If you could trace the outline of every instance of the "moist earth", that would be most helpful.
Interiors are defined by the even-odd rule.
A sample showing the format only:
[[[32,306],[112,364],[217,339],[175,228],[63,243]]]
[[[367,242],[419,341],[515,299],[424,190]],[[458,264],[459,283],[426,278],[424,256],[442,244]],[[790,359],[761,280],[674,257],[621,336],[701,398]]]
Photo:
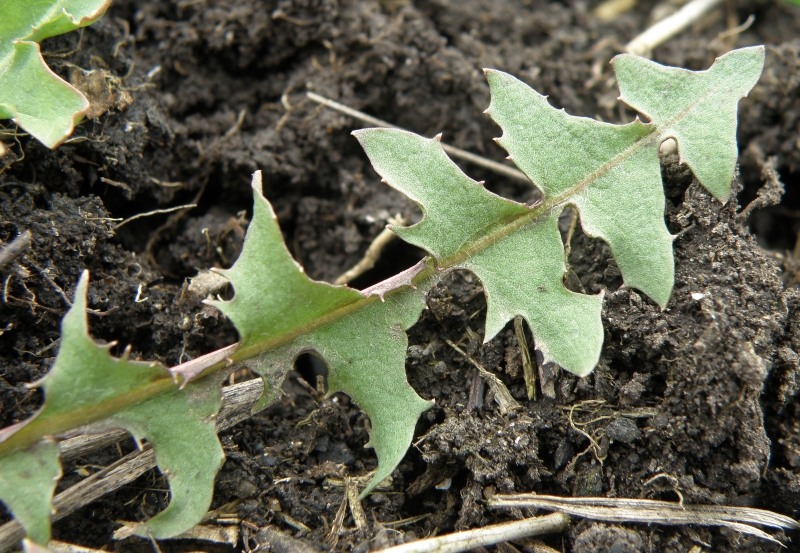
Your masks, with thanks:
[[[483,114],[489,95],[480,68],[494,67],[517,75],[570,113],[622,123],[633,115],[619,105],[609,60],[654,20],[662,2],[644,2],[606,22],[595,15],[596,2],[555,3],[503,0],[337,1],[329,0],[158,2],[121,0],[92,28],[46,41],[42,49],[54,70],[84,90],[93,102],[93,113],[61,148],[51,152],[5,122],[0,173],[0,238],[5,244],[27,229],[31,246],[4,266],[0,327],[0,426],[27,418],[41,403],[41,394],[25,385],[44,376],[57,352],[60,324],[82,270],[90,270],[90,326],[96,338],[132,346],[133,356],[174,365],[236,341],[233,325],[186,290],[186,280],[209,267],[228,267],[236,259],[249,218],[251,172],[260,169],[290,250],[313,278],[332,280],[358,261],[391,216],[421,217],[414,205],[380,182],[349,132],[366,125],[310,101],[309,90],[426,136],[442,133],[446,142],[498,161],[504,154],[490,140],[500,132]],[[162,542],[161,550],[236,550],[268,543],[277,551],[366,551],[434,535],[510,520],[532,512],[491,510],[486,501],[492,494],[530,492],[569,496],[628,497],[758,507],[797,517],[800,512],[800,404],[797,400],[800,305],[797,250],[800,101],[800,9],[785,2],[732,2],[652,52],[654,60],[699,70],[733,47],[767,44],[765,75],[739,109],[740,172],[737,178],[738,199],[723,206],[704,191],[674,154],[661,158],[667,197],[666,221],[675,238],[676,282],[666,309],[624,285],[606,246],[579,233],[572,237],[569,264],[574,288],[604,294],[605,347],[597,370],[583,380],[557,371],[534,401],[526,397],[520,345],[512,324],[486,345],[481,342],[485,302],[479,281],[469,273],[451,272],[430,292],[422,318],[409,332],[407,375],[418,395],[436,402],[418,423],[414,444],[387,484],[363,501],[365,520],[338,515],[349,479],[366,475],[377,463],[367,443],[369,421],[346,396],[319,394],[310,362],[300,363],[275,404],[221,435],[228,459],[217,479],[214,507],[242,530],[235,546],[193,541]],[[728,530],[695,526],[613,525],[578,519],[562,534],[517,543],[518,550],[533,550],[537,543],[565,552],[689,551],[778,552],[781,546]],[[165,481],[154,471],[55,524],[54,538],[78,544],[129,551],[153,549],[149,542],[111,540],[119,520],[140,520],[161,510],[168,500]],[[374,269],[353,283],[362,288],[412,265],[423,254],[411,247],[393,242]],[[533,188],[466,164],[465,171],[498,193],[526,202],[536,197]],[[117,458],[130,443],[66,464],[63,487]],[[474,361],[498,375],[521,407],[503,410],[489,389],[483,394]],[[197,207],[131,219],[135,215],[189,204]],[[775,534],[795,548],[800,536]]]

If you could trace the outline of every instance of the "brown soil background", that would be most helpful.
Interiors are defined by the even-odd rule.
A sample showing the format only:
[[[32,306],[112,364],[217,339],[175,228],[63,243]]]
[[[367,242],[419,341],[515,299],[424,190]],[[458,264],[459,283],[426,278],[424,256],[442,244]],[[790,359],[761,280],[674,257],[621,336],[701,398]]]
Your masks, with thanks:
[[[100,113],[80,125],[71,141],[53,152],[5,127],[0,193],[0,240],[7,242],[27,228],[33,235],[31,248],[3,271],[4,290],[0,313],[0,427],[26,418],[42,399],[24,385],[45,375],[57,350],[60,320],[82,269],[91,270],[90,305],[104,315],[89,318],[95,337],[132,344],[135,356],[175,364],[236,341],[236,333],[218,313],[181,292],[186,278],[207,267],[228,267],[238,255],[251,203],[249,177],[256,168],[265,171],[265,193],[276,208],[289,248],[313,278],[332,280],[357,261],[394,212],[418,218],[413,204],[381,184],[349,132],[363,125],[307,100],[308,89],[424,135],[444,134],[444,141],[500,161],[504,153],[490,141],[500,132],[481,112],[489,103],[481,67],[493,67],[516,74],[570,113],[621,123],[632,117],[615,102],[618,93],[608,61],[649,24],[658,2],[639,1],[635,9],[607,23],[592,15],[596,2],[551,3],[514,0],[337,1],[333,0],[210,0],[195,2],[115,1],[105,17],[89,29],[47,41],[43,46],[53,69],[85,88]],[[428,308],[410,334],[407,375],[419,395],[437,402],[418,424],[416,441],[387,488],[363,501],[368,526],[358,530],[349,512],[334,550],[361,552],[430,535],[508,520],[522,514],[489,510],[484,501],[489,493],[522,492],[650,498],[760,507],[797,517],[800,510],[800,404],[797,400],[800,335],[795,248],[800,198],[800,9],[781,2],[729,2],[719,13],[655,50],[654,60],[700,70],[732,47],[767,44],[765,75],[740,108],[741,206],[755,199],[770,155],[787,191],[781,202],[743,217],[735,202],[720,207],[673,158],[664,158],[668,226],[676,239],[676,286],[665,311],[635,291],[624,288],[603,244],[576,237],[569,263],[589,293],[606,289],[604,354],[596,371],[585,379],[559,374],[553,399],[525,400],[518,343],[510,326],[485,347],[480,336],[485,304],[476,278],[452,273],[429,295]],[[341,477],[364,475],[376,464],[367,442],[366,418],[344,395],[322,400],[294,373],[278,403],[221,436],[228,459],[217,480],[214,508],[222,506],[245,522],[240,549],[258,542],[254,528],[271,528],[321,550],[343,497]],[[564,552],[686,552],[696,544],[705,552],[777,552],[780,547],[726,530],[697,527],[618,526],[581,521],[544,542]],[[115,521],[141,519],[161,510],[169,497],[156,471],[54,525],[56,539],[124,551],[153,550],[147,542],[111,542]],[[502,415],[489,394],[477,410],[467,406],[475,369],[445,344],[449,338],[502,378],[524,409]],[[410,266],[420,253],[397,243],[386,250],[379,266],[354,284],[360,288]],[[532,189],[467,165],[467,172],[494,190],[521,201],[532,198]],[[64,485],[120,455],[115,449],[65,467]],[[115,229],[116,219],[194,201],[200,206],[185,212],[141,219]],[[162,550],[229,550],[209,543],[161,543]],[[599,443],[596,452],[568,422],[568,406],[576,406],[573,420]],[[738,35],[720,35],[752,14],[755,22]],[[98,71],[93,79],[81,79],[81,69]]]

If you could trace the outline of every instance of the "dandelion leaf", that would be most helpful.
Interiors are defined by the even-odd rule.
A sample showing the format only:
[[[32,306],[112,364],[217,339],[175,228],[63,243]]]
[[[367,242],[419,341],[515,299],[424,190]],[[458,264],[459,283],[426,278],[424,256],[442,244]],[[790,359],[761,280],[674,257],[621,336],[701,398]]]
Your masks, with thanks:
[[[388,184],[402,192],[419,204],[424,214],[423,220],[414,226],[394,229],[405,240],[427,250],[447,266],[469,269],[482,280],[487,298],[487,310],[485,340],[493,338],[508,321],[519,315],[523,316],[531,327],[537,346],[548,361],[553,361],[575,374],[586,375],[597,363],[602,343],[603,333],[600,315],[602,298],[573,292],[563,286],[565,270],[564,250],[557,224],[557,213],[533,220],[531,208],[497,196],[467,176],[449,159],[437,139],[426,139],[409,132],[391,129],[366,129],[354,133],[377,171]]]
[[[241,337],[238,353],[249,358],[248,350],[263,350],[277,339],[285,340],[282,345],[256,357],[247,363],[265,379],[265,396],[256,408],[262,407],[276,397],[281,382],[299,354],[310,351],[318,354],[328,366],[328,392],[344,391],[369,415],[372,426],[370,444],[376,451],[379,467],[363,494],[366,494],[396,467],[410,444],[417,418],[430,404],[415,393],[406,380],[405,365],[407,338],[405,332],[417,319],[424,306],[423,290],[404,287],[383,302],[374,296],[369,297],[355,290],[310,279],[286,249],[274,212],[261,192],[261,175],[258,171],[253,177],[254,211],[240,257],[231,269],[223,272],[233,285],[236,294],[231,301],[210,301],[233,321]]]
[[[677,140],[681,161],[687,164],[703,186],[722,202],[727,200],[738,154],[736,138],[737,110],[738,101],[747,95],[758,80],[764,65],[764,46],[737,49],[722,56],[707,71],[695,71],[663,66],[649,60],[628,54],[619,55],[612,60],[621,92],[621,100],[648,118],[656,126],[659,142],[670,137]]]
[[[171,373],[158,364],[130,361],[126,356],[115,358],[109,354],[110,345],[100,346],[89,337],[86,307],[88,273],[84,272],[76,288],[74,304],[63,320],[61,345],[53,368],[40,382],[45,394],[45,403],[33,421],[45,422],[53,419],[74,417],[79,420],[92,410],[103,410],[118,403],[122,405],[150,386],[167,385],[164,392],[144,401],[115,409],[99,426],[124,428],[140,440],[147,440],[154,448],[157,464],[170,483],[171,499],[169,506],[142,526],[139,533],[159,538],[171,537],[189,529],[201,519],[210,504],[215,476],[225,457],[215,431],[214,417],[222,403],[218,383],[210,379],[193,383],[181,390],[172,381]]]
[[[728,197],[736,163],[736,111],[738,102],[754,85],[763,67],[764,48],[746,48],[721,56],[708,71],[696,72],[669,68],[626,54],[614,60],[623,100],[648,119],[617,126],[570,115],[549,105],[546,98],[504,72],[487,71],[492,98],[488,113],[504,131],[498,142],[544,195],[541,202],[531,207],[499,197],[465,175],[445,154],[439,141],[392,129],[367,129],[355,133],[379,175],[422,207],[423,217],[418,224],[393,229],[403,239],[430,252],[431,259],[364,292],[311,280],[293,259],[283,241],[273,210],[261,193],[261,173],[253,175],[254,213],[241,256],[224,274],[234,286],[234,299],[209,302],[230,317],[240,334],[240,343],[206,366],[216,376],[193,380],[200,368],[169,371],[159,365],[116,358],[90,338],[86,313],[88,274],[79,279],[74,304],[63,320],[61,345],[53,368],[41,381],[45,398],[42,409],[30,420],[0,431],[0,497],[30,534],[29,549],[49,541],[52,494],[60,471],[57,446],[47,438],[97,420],[94,427],[122,427],[154,448],[157,464],[169,482],[172,498],[166,509],[139,527],[138,534],[161,538],[177,535],[199,522],[211,502],[214,478],[224,458],[213,424],[221,403],[220,381],[225,375],[220,359],[249,364],[266,382],[259,408],[275,398],[297,355],[311,352],[327,363],[329,392],[344,391],[365,410],[371,421],[370,443],[378,458],[378,468],[363,493],[368,493],[398,465],[409,445],[418,416],[431,405],[415,393],[405,378],[406,332],[425,306],[424,295],[437,278],[435,269],[468,269],[481,278],[487,299],[485,341],[495,336],[512,317],[524,316],[544,357],[581,376],[595,367],[602,347],[601,296],[577,293],[564,287],[565,255],[558,218],[567,204],[576,207],[585,233],[606,240],[628,286],[638,288],[662,306],[668,302],[674,278],[672,239],[664,223],[664,201],[657,149],[666,138],[676,138],[681,156],[704,186],[721,201]],[[36,41],[88,24],[102,13],[108,1],[51,0],[34,3],[7,0],[0,23],[0,117],[10,117],[51,147],[68,133],[85,105],[43,65]],[[40,102],[44,96],[51,104],[29,110],[24,101]]]
[[[668,301],[675,278],[671,239],[664,223],[664,196],[661,183],[658,146],[669,137],[677,139],[682,158],[711,193],[723,200],[728,196],[737,158],[736,135],[736,103],[755,85],[763,65],[763,47],[735,50],[719,59],[708,71],[698,72],[666,67],[636,56],[626,54],[615,58],[614,63],[622,93],[621,99],[650,119],[649,125],[636,121],[627,125],[612,125],[569,115],[550,106],[545,98],[515,78],[498,71],[486,72],[493,98],[488,113],[503,130],[503,135],[498,141],[517,165],[545,195],[545,201],[557,205],[569,202],[578,208],[582,225],[587,234],[604,239],[609,245],[626,284],[642,291],[663,307]]]
[[[102,15],[110,4],[110,0],[53,0],[32,2],[28,0],[3,0],[0,21],[0,119],[11,118],[20,126],[48,147],[54,148],[70,135],[74,127],[89,107],[89,103],[81,93],[50,70],[43,59],[38,42],[46,38],[69,32],[92,23]]]
[[[543,354],[545,360],[554,362],[578,376],[584,376],[592,371],[598,361],[603,341],[603,332],[601,320],[602,295],[585,295],[568,290],[563,283],[565,270],[564,251],[556,214],[550,214],[528,225],[467,259],[461,266],[474,272],[482,281],[487,299],[486,337],[494,337],[510,320],[521,314],[528,323],[535,338],[536,346]]]
[[[4,502],[26,531],[29,538],[38,544],[46,544],[50,539],[50,518],[52,497],[57,482],[61,475],[61,469],[58,459],[58,446],[50,440],[44,440],[27,449],[18,450],[7,456],[0,458],[0,499]]]

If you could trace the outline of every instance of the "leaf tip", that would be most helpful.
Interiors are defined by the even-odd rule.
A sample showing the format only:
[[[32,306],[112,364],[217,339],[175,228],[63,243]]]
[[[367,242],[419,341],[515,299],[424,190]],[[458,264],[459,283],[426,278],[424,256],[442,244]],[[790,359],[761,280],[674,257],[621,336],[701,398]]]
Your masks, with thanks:
[[[251,183],[251,187],[255,194],[259,196],[263,197],[263,179],[261,170],[256,170],[252,175]]]
[[[81,296],[85,296],[87,292],[90,275],[88,270],[84,269],[81,273],[78,282],[76,286],[74,297],[74,301],[79,301]]]
[[[75,287],[72,305],[62,319],[62,339],[73,334],[80,334],[88,338],[88,320],[86,315],[89,278],[89,270],[83,270]]]

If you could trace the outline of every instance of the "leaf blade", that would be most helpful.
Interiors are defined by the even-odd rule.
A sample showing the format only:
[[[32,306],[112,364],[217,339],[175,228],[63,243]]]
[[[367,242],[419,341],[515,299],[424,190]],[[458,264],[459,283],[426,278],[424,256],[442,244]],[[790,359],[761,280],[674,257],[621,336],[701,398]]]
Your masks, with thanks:
[[[221,407],[220,379],[207,378],[125,409],[101,426],[125,428],[139,440],[144,439],[153,444],[157,465],[168,481],[171,493],[170,502],[166,508],[142,524],[137,531],[140,536],[160,539],[173,537],[187,531],[201,520],[206,513],[212,501],[215,477],[225,460],[224,452],[217,436],[214,417]]]
[[[116,359],[109,354],[110,345],[100,346],[89,337],[86,310],[88,283],[88,273],[84,272],[78,282],[72,307],[62,320],[62,339],[55,362],[49,373],[39,382],[45,393],[45,403],[32,421],[41,423],[78,413],[75,418],[86,417],[95,405],[118,402],[120,406],[116,413],[96,425],[101,428],[124,428],[140,440],[147,440],[154,446],[157,464],[169,481],[172,497],[168,507],[143,525],[141,533],[160,538],[171,537],[189,529],[201,519],[210,505],[214,478],[224,458],[214,427],[214,417],[222,403],[219,382],[209,378],[181,390],[173,383],[171,390],[141,402],[131,401],[131,397],[150,383],[172,378],[168,370],[156,363],[129,361],[127,355]],[[194,455],[186,455],[186,451],[194,446]]]
[[[389,184],[421,204],[425,214],[423,220],[412,227],[396,229],[401,238],[426,249],[446,268],[468,268],[480,278],[484,286],[488,307],[484,339],[488,341],[517,315],[522,315],[532,328],[538,349],[575,374],[586,374],[598,360],[602,343],[601,298],[571,292],[562,285],[565,272],[564,253],[555,218],[548,216],[545,224],[531,223],[530,218],[544,213],[493,194],[465,175],[446,155],[437,140],[423,138],[408,132],[394,129],[367,129],[354,132],[378,174]],[[551,308],[567,316],[565,332],[552,332]],[[434,180],[437,186],[430,186],[428,179]],[[579,343],[586,347],[573,347]]]
[[[46,38],[69,32],[92,23],[101,17],[110,4],[110,0],[52,0],[48,2],[30,2],[23,0],[6,0],[3,6],[4,13],[0,21],[0,118],[10,118],[49,148],[55,148],[67,138],[89,108],[89,102],[80,92],[50,70],[43,59],[38,42]]]
[[[563,284],[563,276],[566,270],[563,245],[558,228],[557,216],[552,214],[543,219],[533,222],[472,257],[461,265],[478,276],[483,284],[487,298],[486,328],[484,342],[490,341],[511,320],[518,315],[524,317],[531,329],[537,348],[543,353],[545,362],[553,361],[578,376],[584,376],[592,370],[599,360],[603,339],[603,331],[601,318],[602,294],[593,296],[569,291]],[[509,252],[525,252],[525,255],[510,255]]]
[[[672,239],[664,221],[665,200],[653,127],[636,121],[626,125],[613,125],[586,118],[571,116],[551,106],[544,97],[513,76],[497,71],[486,71],[493,99],[487,112],[503,130],[503,136],[496,141],[509,153],[514,163],[545,193],[545,201],[555,205],[570,203],[577,206],[583,230],[590,236],[601,238],[608,243],[627,285],[641,290],[663,307],[670,297],[674,278]],[[565,139],[573,146],[567,148]]]
[[[9,456],[0,457],[0,498],[25,529],[28,537],[38,544],[46,544],[50,539],[50,521],[52,497],[58,480],[61,475],[61,468],[58,459],[58,446],[50,440],[45,440],[27,449],[16,451]]]
[[[406,336],[404,331],[414,323],[424,307],[423,290],[406,287],[398,293],[405,299],[400,302],[387,298],[386,302],[345,287],[311,280],[294,260],[286,248],[272,208],[261,192],[261,174],[257,171],[253,177],[254,212],[240,257],[231,269],[223,272],[235,288],[234,300],[209,302],[231,318],[241,337],[239,350],[248,348],[262,352],[249,364],[264,380],[265,394],[254,409],[261,409],[277,397],[281,383],[299,354],[309,351],[318,353],[329,367],[329,392],[343,391],[352,397],[368,415],[372,424],[371,442],[378,457],[378,469],[363,494],[368,493],[397,466],[409,446],[418,416],[431,405],[412,391],[405,377]],[[279,339],[284,343],[276,349],[264,352],[269,341]],[[358,301],[360,309],[348,314],[347,308]],[[297,297],[302,298],[302,305],[297,305]]]
[[[310,279],[286,248],[274,211],[261,192],[262,182],[261,172],[257,171],[253,176],[251,186],[254,196],[254,206],[253,215],[240,256],[231,268],[219,272],[233,283],[236,293],[231,301],[206,301],[231,319],[240,335],[239,350],[257,346],[273,337],[302,332],[309,321],[315,321],[337,309],[362,299],[362,294],[355,290]]]
[[[416,322],[424,306],[424,289],[408,288],[381,301],[373,302],[360,311],[314,330],[282,348],[261,357],[253,369],[261,375],[275,374],[288,365],[287,359],[292,360],[302,353],[312,352],[320,356],[328,368],[328,393],[345,392],[369,417],[371,426],[369,443],[365,446],[374,448],[378,461],[378,468],[361,494],[362,499],[394,470],[404,456],[411,442],[418,417],[433,404],[421,398],[410,386],[405,375],[405,362],[408,340],[405,331]]]
[[[628,54],[617,55],[612,62],[619,83],[621,100],[647,117],[659,128],[659,139],[676,138],[682,163],[686,163],[704,187],[722,202],[727,200],[738,154],[736,139],[736,119],[738,102],[751,90],[758,80],[763,69],[765,55],[764,46],[737,49],[722,56],[706,71],[694,71],[663,66],[649,60]]]
[[[382,176],[385,182],[407,196],[420,206],[425,216],[420,222],[410,227],[390,227],[405,241],[425,249],[439,260],[455,255],[477,238],[492,233],[510,219],[524,215],[528,211],[526,206],[495,195],[463,173],[442,149],[438,138],[426,139],[406,131],[384,128],[356,130],[353,134],[364,149],[376,171]],[[448,188],[443,194],[443,186]]]

